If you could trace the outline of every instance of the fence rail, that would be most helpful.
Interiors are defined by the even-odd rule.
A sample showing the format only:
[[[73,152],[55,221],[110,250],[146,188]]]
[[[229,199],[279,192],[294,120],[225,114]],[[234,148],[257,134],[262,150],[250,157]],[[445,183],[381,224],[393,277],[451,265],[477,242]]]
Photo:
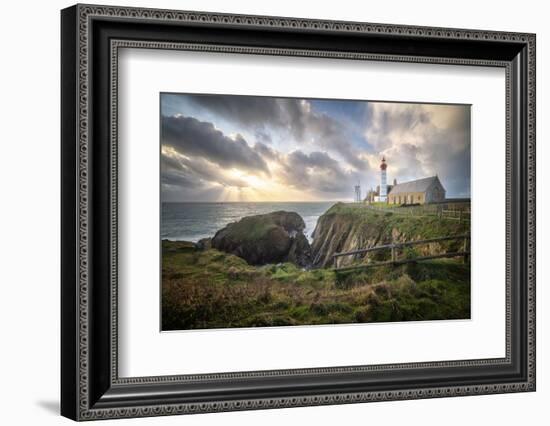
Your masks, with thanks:
[[[378,206],[366,204],[365,207],[375,211],[416,217],[429,216],[435,216],[441,218],[461,221],[470,221],[471,212],[469,206],[465,207],[463,204],[459,205],[451,203],[445,204],[431,204],[404,206],[388,207]]]
[[[446,236],[427,239],[382,245],[373,247],[345,252],[341,252],[333,254],[334,270],[338,272],[359,269],[389,265],[396,265],[440,258],[462,257],[466,264],[470,255],[468,248],[468,242],[470,238],[470,234],[462,234],[464,235]],[[464,240],[462,251],[449,252],[426,256],[420,256],[412,258],[398,259],[396,251],[398,249],[411,246],[451,240]],[[391,260],[358,265],[354,265],[338,268],[337,263],[338,257],[361,254],[388,249],[391,250]]]

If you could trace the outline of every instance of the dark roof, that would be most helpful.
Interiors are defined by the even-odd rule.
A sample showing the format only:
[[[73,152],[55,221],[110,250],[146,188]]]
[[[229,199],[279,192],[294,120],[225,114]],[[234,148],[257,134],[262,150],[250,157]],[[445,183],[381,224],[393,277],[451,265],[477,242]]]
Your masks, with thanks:
[[[434,183],[438,182],[442,186],[437,176],[429,177],[407,182],[402,183],[398,184],[392,188],[389,194],[393,195],[395,194],[417,192],[426,192]]]

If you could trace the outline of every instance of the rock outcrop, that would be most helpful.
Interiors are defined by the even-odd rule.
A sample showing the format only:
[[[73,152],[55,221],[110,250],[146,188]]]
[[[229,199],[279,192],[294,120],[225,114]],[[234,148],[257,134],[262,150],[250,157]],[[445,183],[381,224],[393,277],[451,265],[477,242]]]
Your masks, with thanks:
[[[319,218],[313,234],[313,238],[312,251],[313,255],[312,260],[313,265],[317,267],[330,267],[334,265],[333,255],[336,253],[356,250],[374,246],[380,244],[384,244],[384,229],[359,219],[354,215],[339,211],[338,204],[330,209],[323,215]],[[338,257],[338,266],[345,266],[354,263],[356,256],[352,256]]]
[[[333,255],[337,253],[346,252],[394,243],[419,240],[442,236],[465,234],[469,232],[469,225],[455,221],[443,221],[434,216],[427,217],[405,216],[387,212],[377,212],[359,204],[351,204],[337,203],[319,218],[313,234],[312,253],[312,267],[331,267],[335,265]],[[371,260],[388,260],[391,253],[387,250],[374,252],[367,257],[363,254],[338,257],[336,266],[340,267]],[[445,243],[432,243],[413,247],[418,255],[429,255],[439,253],[444,250],[451,251],[460,251],[461,240]]]
[[[211,241],[211,246],[216,249],[239,256],[252,265],[259,265],[271,263],[278,263],[287,261],[295,263],[300,266],[308,266],[311,261],[311,251],[309,243],[303,233],[305,226],[303,219],[295,212],[278,211],[272,213],[245,217],[237,222],[228,225],[217,232]]]
[[[212,238],[202,238],[204,239],[200,239],[195,245],[199,250],[207,250],[212,248]]]

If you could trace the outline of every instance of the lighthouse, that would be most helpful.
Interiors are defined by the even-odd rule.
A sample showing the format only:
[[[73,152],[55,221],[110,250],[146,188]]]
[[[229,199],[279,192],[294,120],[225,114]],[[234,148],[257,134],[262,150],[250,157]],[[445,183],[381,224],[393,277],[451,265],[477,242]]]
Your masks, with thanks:
[[[380,165],[380,187],[378,200],[381,202],[386,202],[387,200],[387,177],[386,172],[387,166],[386,161],[384,156]]]

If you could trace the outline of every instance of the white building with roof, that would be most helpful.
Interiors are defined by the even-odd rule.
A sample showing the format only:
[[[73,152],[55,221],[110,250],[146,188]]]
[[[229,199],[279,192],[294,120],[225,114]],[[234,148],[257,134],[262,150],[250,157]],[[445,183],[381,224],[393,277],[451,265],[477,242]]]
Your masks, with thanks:
[[[389,204],[423,204],[446,201],[446,191],[437,175],[406,182],[398,184],[395,178],[392,185],[387,185],[387,170],[388,164],[383,156],[380,167],[380,183],[375,190],[370,189],[365,200],[367,203],[378,202],[385,202]]]

